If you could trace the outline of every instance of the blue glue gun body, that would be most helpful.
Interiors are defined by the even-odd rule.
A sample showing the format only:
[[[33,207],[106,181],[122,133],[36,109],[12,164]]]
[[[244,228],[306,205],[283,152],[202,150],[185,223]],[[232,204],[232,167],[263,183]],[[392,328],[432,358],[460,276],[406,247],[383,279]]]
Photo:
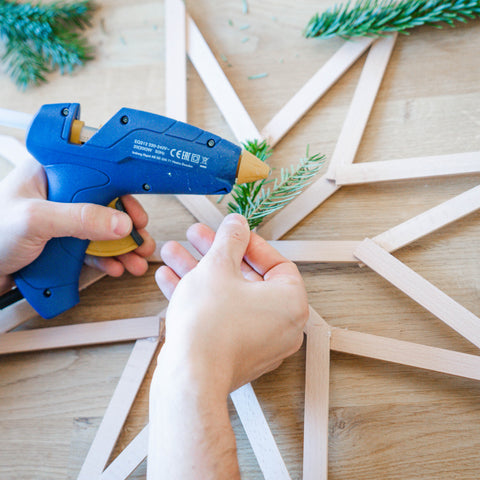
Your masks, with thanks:
[[[80,104],[64,104],[44,105],[34,118],[27,134],[26,146],[29,151],[44,167],[48,181],[48,200],[60,202],[83,202],[107,205],[116,197],[127,194],[153,193],[172,194],[224,194],[230,192],[235,180],[241,149],[237,145],[201,129],[166,117],[123,107],[83,145],[69,142],[73,120],[79,120]],[[16,273],[14,277],[17,287],[37,312],[45,318],[50,318],[74,306],[79,300],[79,276],[89,241],[70,237],[50,239],[40,256],[31,264]]]

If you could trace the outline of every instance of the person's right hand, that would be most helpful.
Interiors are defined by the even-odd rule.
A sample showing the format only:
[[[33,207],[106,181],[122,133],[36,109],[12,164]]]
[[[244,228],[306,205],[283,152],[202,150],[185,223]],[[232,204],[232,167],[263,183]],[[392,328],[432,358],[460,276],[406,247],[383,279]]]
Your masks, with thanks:
[[[302,278],[295,264],[285,258],[257,234],[250,232],[245,218],[236,213],[226,217],[216,234],[205,225],[197,224],[188,229],[187,237],[200,253],[206,255],[198,263],[190,253],[176,242],[169,242],[162,248],[162,257],[165,263],[156,273],[157,283],[170,302],[166,318],[166,341],[159,357],[159,368],[186,370],[193,369],[199,382],[204,376],[211,388],[224,395],[277,367],[283,359],[298,350],[303,340],[303,329],[308,317],[308,302]]]
[[[16,168],[0,182],[0,203],[2,207],[2,214],[0,218],[0,294],[12,287],[13,283],[11,274],[29,264],[39,256],[48,240],[54,237],[69,236],[93,240],[115,240],[125,237],[132,231],[132,222],[144,239],[144,243],[134,251],[117,257],[97,257],[87,256],[85,262],[112,276],[119,276],[126,270],[135,275],[143,275],[148,269],[146,257],[152,254],[155,248],[155,242],[145,229],[148,219],[146,212],[135,198],[128,195],[121,198],[129,215],[116,210],[95,204],[51,202],[47,200],[47,181],[44,168],[32,158]]]

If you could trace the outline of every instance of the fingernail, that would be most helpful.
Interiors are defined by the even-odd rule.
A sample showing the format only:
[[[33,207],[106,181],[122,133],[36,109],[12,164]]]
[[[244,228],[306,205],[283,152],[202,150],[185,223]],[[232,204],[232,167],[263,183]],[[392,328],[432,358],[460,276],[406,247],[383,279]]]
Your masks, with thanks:
[[[112,216],[112,221],[111,226],[114,233],[119,236],[124,237],[130,232],[131,225],[128,216],[120,214],[116,214]]]
[[[229,214],[225,219],[225,224],[233,224],[242,225],[242,226],[246,224],[246,218],[239,214],[233,213],[234,214]]]

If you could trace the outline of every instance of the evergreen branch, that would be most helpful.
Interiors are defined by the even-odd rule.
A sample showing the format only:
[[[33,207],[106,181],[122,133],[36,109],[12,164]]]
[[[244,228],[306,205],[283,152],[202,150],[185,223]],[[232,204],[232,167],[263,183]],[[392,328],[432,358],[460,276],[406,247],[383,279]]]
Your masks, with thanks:
[[[280,179],[275,180],[272,187],[265,187],[272,181],[264,180],[235,186],[232,192],[233,201],[228,203],[228,211],[239,213],[245,216],[251,229],[257,227],[263,220],[267,216],[282,208],[297,196],[309,184],[312,177],[317,174],[324,161],[325,157],[320,154],[309,156],[307,148],[306,157],[300,160],[296,168],[292,166],[288,169],[281,169]],[[271,155],[272,151],[265,141],[260,144],[256,141],[246,143],[245,148],[263,161]]]
[[[90,25],[91,16],[94,8],[93,3],[89,0],[81,0],[70,3],[59,1],[45,5],[39,4],[9,2],[5,0],[0,0],[0,40],[5,43],[5,51],[1,59],[6,63],[6,69],[18,86],[22,88],[44,82],[46,74],[58,67],[63,75],[64,71],[71,72],[75,66],[80,65],[92,58],[92,49],[76,30],[85,28]]]
[[[349,2],[334,7],[312,17],[305,30],[304,34],[307,38],[318,37],[328,38],[334,36],[340,36],[346,38],[354,36],[368,36],[383,35],[393,31],[408,34],[408,30],[417,26],[431,25],[441,29],[443,24],[454,27],[456,22],[461,22],[480,17],[480,0],[452,0],[448,1],[438,0],[359,0],[352,6]]]

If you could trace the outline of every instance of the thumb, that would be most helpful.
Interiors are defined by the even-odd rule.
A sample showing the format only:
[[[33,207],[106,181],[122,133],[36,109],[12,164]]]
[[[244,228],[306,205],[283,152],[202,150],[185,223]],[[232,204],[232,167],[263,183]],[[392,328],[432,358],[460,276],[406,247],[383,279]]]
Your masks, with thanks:
[[[89,203],[62,203],[46,201],[41,201],[37,206],[35,217],[31,223],[32,227],[32,233],[45,239],[68,236],[93,240],[115,240],[126,236],[132,231],[132,221],[128,215],[111,208]]]
[[[246,219],[242,215],[236,214],[230,214],[223,220],[216,233],[214,241],[205,258],[220,260],[230,266],[235,270],[239,270],[244,256],[250,240],[250,231]]]

